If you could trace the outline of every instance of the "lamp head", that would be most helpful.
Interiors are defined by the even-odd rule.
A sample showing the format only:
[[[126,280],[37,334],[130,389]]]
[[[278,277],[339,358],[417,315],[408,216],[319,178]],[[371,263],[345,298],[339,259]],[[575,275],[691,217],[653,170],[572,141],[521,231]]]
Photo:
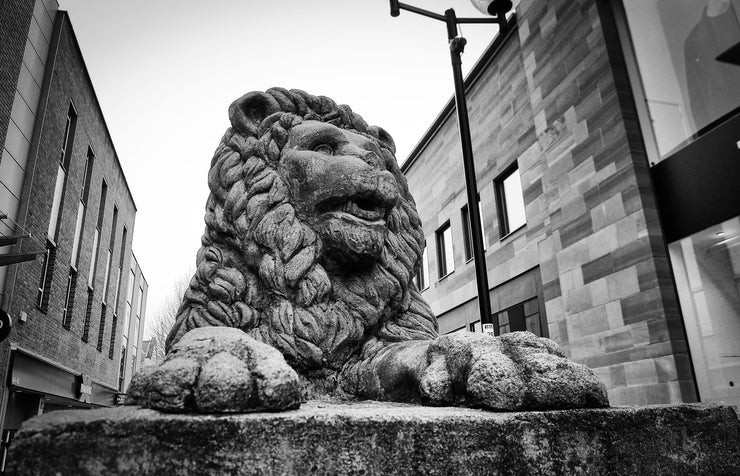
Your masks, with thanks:
[[[494,16],[504,17],[506,13],[512,9],[513,5],[512,0],[471,0],[471,3],[482,13]]]

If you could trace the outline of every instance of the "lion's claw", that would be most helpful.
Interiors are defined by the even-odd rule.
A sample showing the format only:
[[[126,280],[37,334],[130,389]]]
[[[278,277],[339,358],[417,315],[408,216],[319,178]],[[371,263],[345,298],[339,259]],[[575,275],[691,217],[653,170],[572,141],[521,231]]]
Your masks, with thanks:
[[[301,388],[298,376],[276,349],[254,340],[238,329],[222,327],[206,327],[193,330],[186,334],[170,352],[162,365],[146,368],[136,374],[129,388],[128,402],[163,411],[180,413],[187,412],[214,413],[226,412],[275,411],[297,408],[301,400]]]
[[[593,372],[584,366],[566,359],[556,344],[548,339],[539,338],[528,332],[516,332],[496,337],[468,334],[443,336],[433,341],[428,350],[428,366],[422,377],[420,386],[423,400],[431,405],[462,404],[496,410],[526,410],[609,406],[605,388]]]

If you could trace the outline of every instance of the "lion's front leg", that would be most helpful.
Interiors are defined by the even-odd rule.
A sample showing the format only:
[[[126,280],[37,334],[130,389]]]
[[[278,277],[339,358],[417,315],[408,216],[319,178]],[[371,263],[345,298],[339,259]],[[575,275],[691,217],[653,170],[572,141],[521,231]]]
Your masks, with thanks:
[[[568,360],[552,340],[538,337],[528,332],[515,332],[496,337],[479,334],[459,334],[443,336],[434,340],[427,351],[428,365],[420,382],[422,398],[427,404],[438,405],[461,404],[495,410],[532,410],[598,407],[609,406],[605,386],[590,369],[583,365]]]
[[[366,398],[401,401],[417,401],[430,405],[460,405],[507,411],[522,410],[597,407],[609,406],[604,385],[589,368],[566,359],[555,342],[527,332],[516,332],[496,337],[479,334],[458,334],[442,336],[435,339],[392,343],[370,342],[361,357],[346,367],[342,377],[343,388],[350,393]]]
[[[204,327],[188,331],[170,351],[162,365],[145,368],[135,375],[128,390],[128,403],[168,412],[183,413],[187,412],[208,413],[261,411],[278,411],[298,408],[301,401],[301,386],[297,374],[285,361],[279,351],[250,337],[239,329],[224,327]]]

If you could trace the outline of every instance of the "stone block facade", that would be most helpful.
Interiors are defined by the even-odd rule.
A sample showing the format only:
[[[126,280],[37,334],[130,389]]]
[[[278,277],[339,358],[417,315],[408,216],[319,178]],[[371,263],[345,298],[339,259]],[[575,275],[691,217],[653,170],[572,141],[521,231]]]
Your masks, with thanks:
[[[606,384],[612,404],[691,402],[697,399],[683,326],[650,180],[648,164],[628,91],[618,83],[625,76],[612,19],[603,13],[605,1],[525,0],[519,2],[511,31],[500,34],[466,80],[478,188],[482,207],[489,284],[493,290],[533,272],[541,279],[537,295],[543,303],[547,329],[541,332],[559,343],[571,358],[596,370]],[[466,198],[457,126],[450,104],[402,167],[422,218],[429,252],[430,286],[423,293],[440,320],[440,328],[447,332],[473,323],[460,311],[476,301],[474,265],[464,259],[462,241],[464,226],[460,212]],[[520,173],[527,225],[502,237],[496,180],[516,163]],[[435,231],[449,219],[454,239],[455,272],[440,279],[437,275]]]

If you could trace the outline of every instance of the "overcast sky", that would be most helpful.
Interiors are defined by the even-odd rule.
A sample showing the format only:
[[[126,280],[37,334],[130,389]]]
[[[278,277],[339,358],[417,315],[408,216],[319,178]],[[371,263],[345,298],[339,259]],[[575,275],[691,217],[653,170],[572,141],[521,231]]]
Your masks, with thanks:
[[[398,160],[402,163],[454,92],[445,24],[404,11],[396,18],[390,17],[388,0],[210,0],[59,0],[60,8],[68,12],[138,210],[134,232],[134,252],[149,284],[147,320],[153,319],[180,277],[192,271],[204,226],[203,217],[208,191],[206,179],[211,156],[228,124],[227,109],[230,103],[245,93],[277,86],[302,89],[312,94],[329,96],[339,103],[348,104],[369,123],[384,127],[395,138]],[[495,25],[463,25],[462,34],[469,40],[462,64],[466,75],[498,31]],[[458,16],[482,16],[468,0],[411,0],[404,2],[440,13],[453,7]]]

